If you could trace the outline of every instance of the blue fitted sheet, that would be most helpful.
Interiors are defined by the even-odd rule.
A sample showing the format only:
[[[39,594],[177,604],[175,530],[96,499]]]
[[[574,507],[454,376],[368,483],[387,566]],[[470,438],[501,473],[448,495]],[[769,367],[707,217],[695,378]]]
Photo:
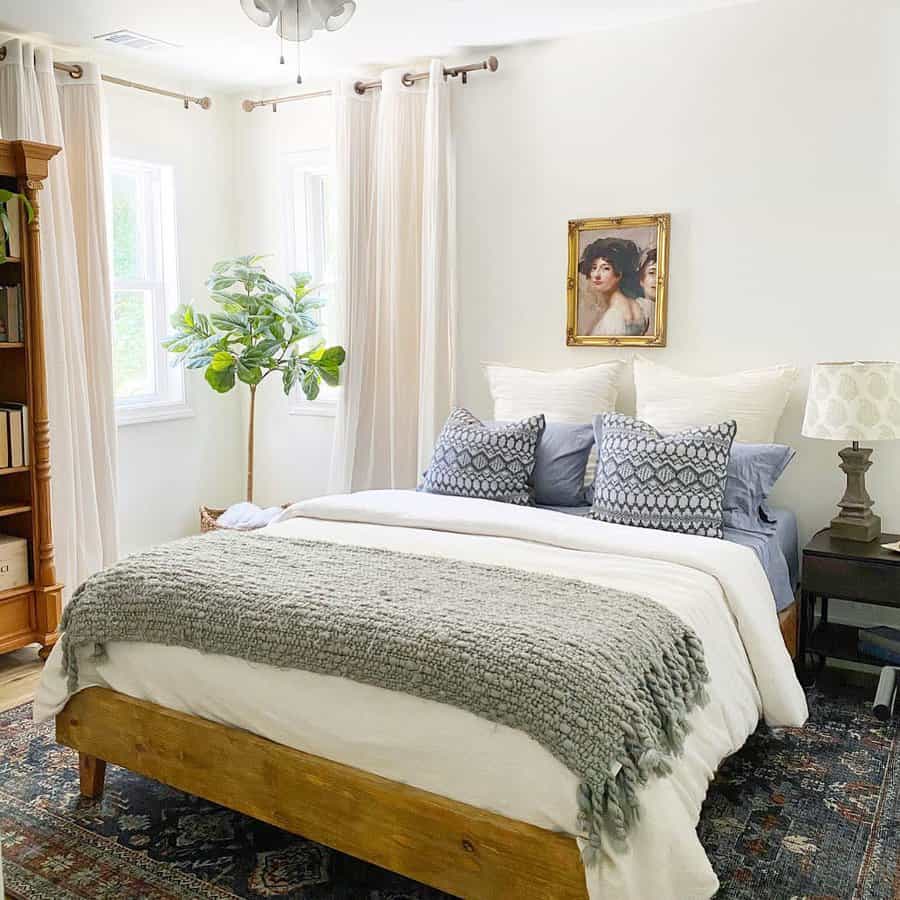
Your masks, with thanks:
[[[747,546],[754,550],[762,565],[772,588],[777,610],[781,612],[795,601],[795,592],[799,582],[799,572],[798,525],[796,516],[791,510],[771,509],[770,513],[777,523],[774,533],[768,534],[740,529],[724,528],[724,539]]]
[[[794,602],[796,589],[799,582],[799,552],[798,525],[796,515],[790,510],[770,509],[769,513],[777,523],[773,533],[766,533],[730,528],[724,528],[724,539],[751,548],[756,554],[768,578],[775,599],[776,607],[779,613]],[[574,507],[540,507],[572,515],[587,516],[590,512],[591,506]]]

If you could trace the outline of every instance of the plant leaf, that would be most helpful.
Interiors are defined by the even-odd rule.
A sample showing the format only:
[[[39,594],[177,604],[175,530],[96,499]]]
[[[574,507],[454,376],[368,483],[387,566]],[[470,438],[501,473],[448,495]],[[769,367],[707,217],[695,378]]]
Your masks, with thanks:
[[[313,367],[303,373],[301,384],[304,393],[307,399],[311,401],[316,399],[319,393],[320,381],[320,377],[318,372]]]
[[[246,313],[211,313],[209,319],[211,326],[222,331],[247,333],[249,330],[249,320]]]
[[[243,382],[249,385],[256,385],[261,381],[263,376],[261,368],[257,366],[247,366],[239,359],[236,366],[237,376]]]
[[[342,346],[336,345],[327,348],[323,350],[319,358],[319,363],[322,367],[337,368],[343,364],[346,358],[346,352]]]
[[[210,386],[216,391],[220,393],[225,393],[231,390],[235,384],[235,366],[233,365],[226,369],[216,369],[212,363],[206,370],[205,375],[205,379]]]
[[[294,366],[289,365],[282,370],[282,381],[285,395],[289,395],[296,384],[298,374]]]
[[[211,368],[216,371],[225,371],[233,367],[235,363],[234,355],[227,351],[221,350],[212,355]]]

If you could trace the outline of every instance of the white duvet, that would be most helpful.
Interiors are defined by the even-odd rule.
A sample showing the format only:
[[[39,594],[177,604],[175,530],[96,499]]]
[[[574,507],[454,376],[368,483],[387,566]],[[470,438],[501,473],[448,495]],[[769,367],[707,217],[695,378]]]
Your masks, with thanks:
[[[719,885],[695,832],[707,786],[721,760],[741,747],[763,714],[769,725],[801,725],[807,717],[806,701],[781,638],[769,584],[752,550],[723,541],[606,524],[552,512],[482,501],[402,491],[379,491],[311,500],[291,506],[265,533],[365,545],[508,566],[581,579],[645,595],[673,610],[702,637],[710,676],[710,703],[690,715],[692,730],[670,776],[649,782],[641,795],[642,815],[625,853],[604,852],[599,863],[585,871],[590,900],[617,898],[708,898]],[[577,834],[576,776],[525,734],[456,708],[338,678],[273,667],[187,649],[135,643],[111,643],[104,661],[80,660],[80,688],[98,684],[152,702],[245,729],[281,743],[543,827]],[[63,709],[68,695],[58,646],[48,661],[35,703],[35,719],[44,721]]]

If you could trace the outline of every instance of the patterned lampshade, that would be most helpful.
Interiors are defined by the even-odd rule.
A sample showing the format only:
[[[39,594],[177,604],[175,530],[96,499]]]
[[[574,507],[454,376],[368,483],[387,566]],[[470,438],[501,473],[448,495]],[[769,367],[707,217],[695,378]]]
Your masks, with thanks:
[[[863,441],[900,439],[900,364],[893,362],[830,362],[817,364],[812,370],[802,434],[807,437],[834,440]]]

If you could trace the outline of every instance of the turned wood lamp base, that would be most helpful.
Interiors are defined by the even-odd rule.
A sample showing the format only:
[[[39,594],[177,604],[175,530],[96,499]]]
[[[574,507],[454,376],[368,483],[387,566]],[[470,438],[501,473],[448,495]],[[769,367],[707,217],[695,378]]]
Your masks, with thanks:
[[[847,474],[847,486],[844,495],[839,504],[841,512],[831,520],[830,534],[836,538],[862,542],[870,542],[876,540],[881,534],[881,518],[871,512],[873,501],[866,490],[865,474],[872,465],[871,460],[872,449],[860,448],[858,442],[854,441],[852,447],[847,447],[838,452],[842,461],[840,468]]]

